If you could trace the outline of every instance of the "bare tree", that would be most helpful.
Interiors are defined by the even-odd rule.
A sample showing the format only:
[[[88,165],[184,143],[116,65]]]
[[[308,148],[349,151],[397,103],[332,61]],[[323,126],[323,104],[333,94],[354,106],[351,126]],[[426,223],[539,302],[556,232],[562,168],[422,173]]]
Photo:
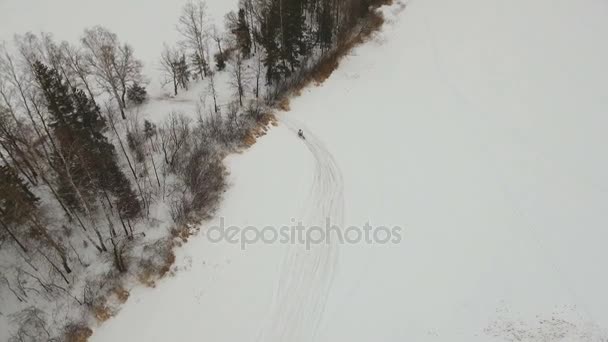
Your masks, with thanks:
[[[128,88],[135,83],[140,83],[144,81],[141,73],[143,65],[141,61],[137,60],[134,55],[134,51],[131,45],[126,44],[118,46],[119,58],[115,66],[117,75],[120,83],[121,95],[121,101],[126,108],[126,96]]]
[[[74,75],[73,77],[80,81],[74,85],[81,86],[85,88],[89,96],[93,99],[95,98],[89,79],[92,73],[89,63],[86,60],[86,56],[80,48],[69,44],[68,42],[61,42],[61,48],[66,63],[70,73]]]
[[[243,106],[243,97],[244,97],[248,81],[248,77],[245,68],[246,67],[243,63],[243,58],[240,52],[234,55],[230,62],[230,69],[231,79],[230,83],[234,90],[235,95],[239,97],[239,102],[240,106]]]
[[[174,168],[178,159],[178,155],[180,151],[186,143],[191,133],[190,126],[191,119],[181,113],[172,113],[160,132],[161,146],[164,156],[166,164],[172,168]]]
[[[184,39],[184,45],[190,49],[200,61],[196,63],[199,73],[202,77],[206,77],[208,73],[207,69],[205,66],[207,63],[205,55],[205,47],[208,34],[207,32],[208,28],[207,7],[204,1],[199,0],[198,2],[190,1],[183,7],[181,16],[179,18],[177,29]]]
[[[211,32],[211,36],[214,42],[216,43],[219,53],[220,56],[224,56],[224,52],[222,48],[222,43],[225,39],[224,36],[219,30],[216,25],[213,25],[212,28]]]
[[[42,341],[50,340],[51,336],[46,321],[44,312],[36,307],[29,307],[11,316],[12,320],[18,324],[19,328],[8,341],[10,342],[19,342]]]
[[[219,107],[217,102],[218,92],[217,94],[217,89],[215,83],[215,74],[216,73],[212,72],[209,75],[209,91],[213,99],[214,103],[214,112],[217,113],[219,112]]]
[[[59,72],[64,78],[70,87],[75,86],[74,78],[68,67],[68,63],[60,46],[54,40],[52,34],[43,32],[38,36],[30,32],[23,35],[16,35],[14,39],[17,49],[21,55],[26,67],[25,69],[31,74],[33,65],[35,61],[43,62]]]
[[[97,26],[90,29],[86,29],[82,42],[87,52],[86,59],[88,66],[95,76],[99,85],[114,97],[119,106],[122,118],[127,119],[124,110],[126,109],[126,94],[128,89],[133,83],[142,81],[141,68],[142,70],[142,63],[134,57],[133,50],[131,46],[127,44],[121,44],[115,34],[100,26]]]
[[[44,140],[34,117],[32,109],[33,89],[30,75],[19,68],[10,53],[2,46],[0,46],[0,101],[4,102],[4,106],[14,121],[17,133],[13,136],[20,138],[23,148],[27,153],[18,153],[26,167],[31,171],[33,183],[35,186],[38,176],[35,168],[37,161],[35,158],[29,158],[34,155],[31,142],[24,133],[25,127],[24,123],[19,120],[17,111],[20,109],[26,114],[37,137],[37,141],[44,144]],[[17,152],[17,141],[13,141],[13,144]]]
[[[117,128],[116,123],[114,119],[114,112],[109,104],[106,104],[105,109],[107,115],[105,116],[108,120],[118,142],[121,150],[126,160],[132,175],[135,183],[138,188],[144,207],[148,207],[144,194],[139,181],[139,178],[132,162],[126,149],[122,139]]]
[[[27,248],[24,244],[8,226],[0,216],[0,225],[17,245],[24,251],[22,252],[28,253],[28,249]]]
[[[258,99],[260,94],[260,82],[262,78],[264,69],[263,66],[263,60],[261,54],[257,54],[255,57],[254,66],[255,89],[254,91],[255,93],[256,99]]]
[[[165,77],[163,84],[172,83],[174,90],[174,95],[178,95],[178,87],[179,83],[178,76],[178,66],[180,58],[180,54],[178,50],[169,46],[165,43],[161,56],[161,60],[160,60],[163,73]]]

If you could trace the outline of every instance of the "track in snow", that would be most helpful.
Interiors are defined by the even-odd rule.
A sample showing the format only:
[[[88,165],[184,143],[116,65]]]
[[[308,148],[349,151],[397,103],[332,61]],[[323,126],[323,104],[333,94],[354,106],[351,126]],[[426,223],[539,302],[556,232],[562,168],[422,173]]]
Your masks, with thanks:
[[[328,295],[332,285],[339,255],[339,245],[337,239],[333,238],[326,242],[311,246],[308,251],[304,245],[290,245],[283,261],[279,280],[275,291],[269,321],[257,340],[267,342],[309,342],[315,340],[325,308]],[[344,216],[344,187],[342,173],[334,158],[321,141],[316,137],[299,122],[283,116],[280,121],[293,132],[296,138],[298,129],[303,129],[306,139],[302,140],[312,155],[315,163],[313,180],[301,221],[307,227],[315,226],[324,227],[328,218],[334,226],[342,227]]]

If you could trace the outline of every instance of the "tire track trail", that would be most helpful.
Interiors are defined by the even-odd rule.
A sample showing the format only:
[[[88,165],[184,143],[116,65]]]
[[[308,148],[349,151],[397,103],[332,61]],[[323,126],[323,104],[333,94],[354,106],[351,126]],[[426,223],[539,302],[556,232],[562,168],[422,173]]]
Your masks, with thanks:
[[[258,341],[269,342],[310,342],[315,340],[324,312],[329,292],[332,286],[339,256],[339,243],[334,237],[319,244],[313,245],[307,250],[305,245],[297,244],[290,244],[282,263],[279,280],[275,292],[268,323],[259,336]],[[317,226],[325,227],[327,218],[334,225],[341,228],[344,220],[344,187],[342,173],[334,158],[322,142],[300,123],[293,119],[283,117],[279,120],[297,136],[298,129],[303,129],[306,139],[302,140],[312,155],[315,162],[313,180],[303,213],[302,222],[305,227]]]

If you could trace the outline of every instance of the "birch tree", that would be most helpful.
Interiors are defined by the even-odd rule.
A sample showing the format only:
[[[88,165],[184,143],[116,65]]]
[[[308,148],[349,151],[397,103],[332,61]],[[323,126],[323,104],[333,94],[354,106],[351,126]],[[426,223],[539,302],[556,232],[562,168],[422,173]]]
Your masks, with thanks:
[[[121,44],[119,40],[115,34],[100,26],[97,26],[90,29],[86,29],[82,42],[86,52],[86,60],[89,67],[95,76],[98,83],[104,90],[114,98],[117,103],[121,113],[122,118],[126,119],[125,111],[126,107],[126,96],[128,89],[132,84],[142,81],[141,69],[143,64],[135,58],[133,48],[128,44]]]
[[[177,29],[184,39],[183,44],[192,51],[196,59],[200,60],[197,64],[198,72],[201,77],[207,77],[208,71],[205,66],[208,64],[206,59],[205,48],[206,42],[208,38],[208,23],[206,2],[200,0],[195,2],[193,1],[188,2],[183,8],[178,22]]]

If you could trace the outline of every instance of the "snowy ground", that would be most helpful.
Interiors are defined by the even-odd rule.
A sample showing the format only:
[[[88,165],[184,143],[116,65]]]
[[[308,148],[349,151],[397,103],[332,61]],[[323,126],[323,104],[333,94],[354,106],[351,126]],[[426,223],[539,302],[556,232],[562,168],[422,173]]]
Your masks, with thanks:
[[[116,33],[121,41],[133,45],[136,57],[142,60],[150,99],[145,105],[131,109],[127,115],[138,115],[141,123],[144,118],[160,124],[173,112],[180,112],[195,117],[197,107],[205,102],[200,100],[208,95],[207,84],[199,82],[192,85],[190,91],[180,93],[177,97],[169,96],[171,89],[161,89],[161,72],[159,66],[160,54],[164,43],[173,44],[180,38],[176,30],[176,25],[182,6],[187,1],[130,1],[126,2],[85,0],[80,1],[60,0],[50,3],[46,1],[24,1],[0,0],[0,45],[5,43],[10,52],[13,48],[12,43],[14,34],[24,34],[29,31],[38,34],[42,32],[52,33],[56,43],[65,40],[77,45],[85,28],[101,24]],[[82,308],[67,295],[65,298],[55,299],[50,306],[44,299],[35,305],[50,315],[50,325],[58,330],[64,323],[80,313]],[[3,284],[0,294],[0,341],[5,342],[17,328],[11,322],[13,313],[36,300],[30,297],[27,304],[18,303],[16,299]],[[152,218],[145,229],[146,238],[138,242],[154,241],[168,234],[168,227],[172,224],[167,206],[161,204],[153,209]],[[215,22],[222,31],[225,13],[236,9],[237,1],[216,0],[207,2],[209,25]],[[216,76],[217,87],[219,94],[219,105],[225,107],[232,96],[228,83],[228,73],[223,73]],[[96,272],[103,273],[110,267],[108,260],[92,256],[93,266],[87,269],[87,275],[93,277]],[[12,263],[16,254],[3,248],[0,258],[0,268]],[[79,299],[82,293],[82,282],[74,282],[72,290]],[[210,106],[211,102],[207,97],[206,106]],[[80,270],[76,269],[74,274],[79,275]],[[83,275],[79,280],[85,281]],[[215,52],[211,46],[211,53]]]
[[[605,249],[608,202],[606,138],[608,95],[602,81],[608,77],[608,49],[602,44],[608,33],[608,5],[599,1],[553,1],[413,0],[405,11],[397,5],[387,10],[390,22],[380,37],[358,49],[323,86],[305,91],[280,118],[281,124],[244,155],[231,158],[232,185],[220,214],[233,224],[281,224],[306,212],[308,187],[316,187],[324,172],[337,171],[314,166],[332,154],[344,184],[329,183],[317,196],[338,198],[335,192],[344,186],[344,223],[360,225],[367,222],[405,227],[404,239],[400,245],[370,246],[340,246],[337,268],[322,266],[319,272],[333,271],[333,285],[324,310],[308,304],[324,294],[295,290],[285,304],[272,302],[285,287],[276,281],[286,278],[279,265],[296,247],[254,245],[244,252],[232,245],[212,244],[200,237],[180,251],[181,264],[187,269],[152,290],[137,291],[120,316],[97,330],[93,342],[113,341],[128,335],[131,341],[199,341],[308,340],[299,330],[314,327],[314,318],[291,321],[279,318],[275,313],[322,315],[316,341],[603,341],[608,326],[606,261],[608,256]],[[319,256],[307,254],[291,270],[291,282],[308,282],[300,276]],[[324,150],[298,140],[289,128],[296,125],[323,142]],[[313,274],[321,282],[329,278]]]
[[[412,0],[405,10],[399,4],[385,10],[390,21],[381,36],[357,49],[322,86],[310,88],[291,103],[291,112],[280,114],[279,125],[244,154],[228,158],[232,184],[217,218],[202,230],[224,217],[229,225],[288,225],[291,218],[315,219],[327,215],[350,224],[400,225],[406,230],[399,245],[332,246],[301,253],[300,247],[256,244],[243,251],[236,245],[208,242],[203,234],[178,251],[177,276],[161,281],[155,289],[134,288],[121,314],[96,330],[92,342],[128,341],[311,341],[350,341],[541,341],[600,342],[608,338],[607,260],[608,164],[606,129],[608,123],[607,62],[608,4],[598,0],[512,0]],[[311,139],[300,141],[291,129],[301,127]]]

